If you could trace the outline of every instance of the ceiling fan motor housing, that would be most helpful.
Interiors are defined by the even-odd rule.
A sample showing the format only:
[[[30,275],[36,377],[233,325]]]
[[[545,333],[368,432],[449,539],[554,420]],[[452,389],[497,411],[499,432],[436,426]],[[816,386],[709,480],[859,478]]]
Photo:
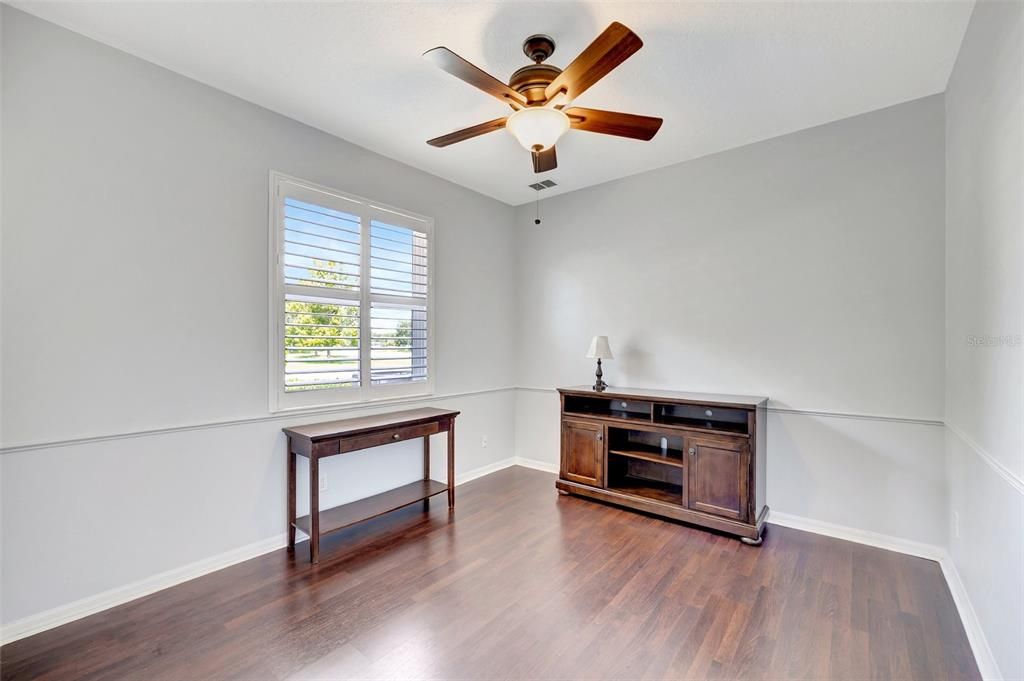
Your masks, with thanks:
[[[535,63],[521,68],[513,73],[509,81],[509,86],[524,96],[529,104],[541,104],[546,101],[545,88],[561,73],[561,69],[551,65],[539,63]]]
[[[545,100],[544,89],[562,71],[556,67],[542,63],[555,51],[555,42],[550,36],[543,34],[534,34],[525,39],[522,47],[524,54],[535,63],[519,69],[512,75],[509,81],[509,86],[524,96],[529,104],[540,104]]]

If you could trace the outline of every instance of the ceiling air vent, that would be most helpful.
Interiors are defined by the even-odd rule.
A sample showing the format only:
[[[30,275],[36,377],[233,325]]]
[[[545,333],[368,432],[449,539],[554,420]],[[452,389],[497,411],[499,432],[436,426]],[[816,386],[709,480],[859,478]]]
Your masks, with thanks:
[[[539,191],[556,186],[557,186],[555,182],[549,179],[541,182],[528,185],[529,188]]]

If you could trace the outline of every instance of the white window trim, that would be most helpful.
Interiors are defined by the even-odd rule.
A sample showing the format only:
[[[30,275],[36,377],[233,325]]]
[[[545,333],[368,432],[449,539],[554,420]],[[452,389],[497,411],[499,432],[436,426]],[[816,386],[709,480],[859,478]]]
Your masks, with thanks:
[[[268,201],[269,245],[268,251],[269,273],[269,409],[271,413],[315,411],[327,408],[357,408],[369,405],[432,396],[434,392],[436,365],[435,361],[436,319],[434,303],[434,268],[436,247],[433,219],[376,201],[313,183],[271,170]],[[364,236],[368,232],[370,219],[379,219],[396,226],[407,227],[427,234],[427,381],[413,383],[377,385],[368,384],[350,387],[292,392],[284,391],[284,300],[286,291],[283,274],[283,194],[322,204],[326,198],[330,207],[360,216]],[[362,353],[369,350],[368,329],[370,314],[370,288],[367,281],[361,278],[359,291],[360,315],[361,360],[366,361]],[[368,238],[360,251],[364,269],[368,266],[370,248]],[[360,377],[369,382],[369,371],[363,371],[361,363]]]

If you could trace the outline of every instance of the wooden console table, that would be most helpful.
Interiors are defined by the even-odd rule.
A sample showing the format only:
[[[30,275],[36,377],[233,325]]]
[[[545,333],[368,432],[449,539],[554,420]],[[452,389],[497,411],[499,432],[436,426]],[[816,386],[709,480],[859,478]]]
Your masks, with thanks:
[[[320,536],[429,498],[447,491],[449,509],[454,508],[455,476],[454,456],[455,419],[461,412],[434,408],[420,408],[371,416],[285,428],[288,439],[288,496],[289,550],[295,547],[295,530],[299,529],[310,537],[310,561],[315,564],[319,562]],[[323,458],[415,438],[423,438],[423,479],[373,496],[321,511],[319,507],[319,461]],[[429,436],[447,431],[447,484],[430,479]],[[310,515],[296,517],[296,456],[305,456],[309,460]]]

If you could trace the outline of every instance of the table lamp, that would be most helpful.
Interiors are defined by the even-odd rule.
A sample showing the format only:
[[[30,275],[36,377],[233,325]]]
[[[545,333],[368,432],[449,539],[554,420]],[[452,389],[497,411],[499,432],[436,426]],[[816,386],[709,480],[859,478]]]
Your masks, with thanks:
[[[598,392],[604,391],[608,386],[602,379],[602,359],[613,359],[614,357],[609,345],[607,336],[594,336],[592,340],[588,351],[586,355],[586,358],[597,359],[596,380],[593,389]]]

